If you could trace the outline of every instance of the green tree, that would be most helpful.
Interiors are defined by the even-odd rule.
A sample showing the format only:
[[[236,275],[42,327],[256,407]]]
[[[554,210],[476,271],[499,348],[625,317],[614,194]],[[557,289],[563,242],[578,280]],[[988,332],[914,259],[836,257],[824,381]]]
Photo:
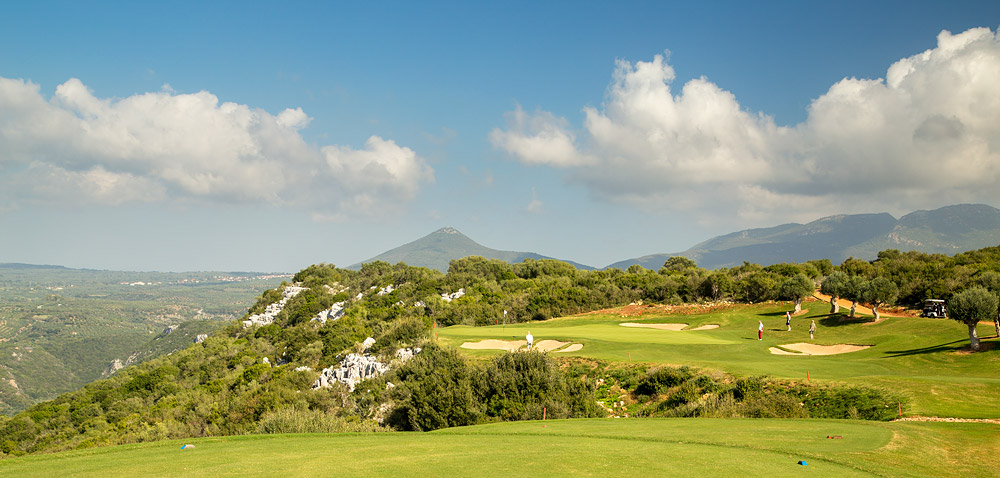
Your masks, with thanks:
[[[830,313],[834,314],[839,312],[839,297],[846,295],[847,282],[849,278],[847,274],[841,271],[834,271],[827,276],[822,283],[820,289],[821,293],[825,294],[830,296],[830,304],[831,306]]]
[[[856,309],[858,302],[862,300],[864,292],[868,283],[862,276],[854,275],[849,277],[845,284],[844,292],[844,296],[852,301],[852,304],[849,318],[856,318]]]
[[[990,270],[982,273],[978,280],[979,284],[998,297],[998,302],[1000,302],[1000,273]],[[997,312],[993,319],[997,334],[1000,338],[1000,308]]]
[[[800,272],[784,281],[779,290],[779,297],[784,300],[793,300],[795,305],[794,308],[794,313],[801,313],[801,304],[803,299],[813,293],[814,289],[814,284],[812,280],[803,273]]]
[[[980,344],[976,329],[979,322],[985,320],[990,320],[994,318],[998,307],[998,298],[984,287],[975,286],[953,296],[948,303],[948,316],[954,320],[967,324],[972,351],[979,351]]]
[[[750,274],[740,281],[739,286],[743,295],[742,299],[749,303],[762,302],[772,299],[776,291],[777,287],[776,281],[772,273],[762,271],[758,271]]]
[[[898,288],[895,283],[890,280],[883,277],[876,277],[865,285],[863,293],[864,300],[872,305],[872,310],[876,323],[880,318],[878,309],[882,305],[892,303],[898,295]]]
[[[846,273],[850,276],[860,276],[864,278],[872,277],[874,275],[875,267],[870,263],[866,261],[849,257],[848,259],[844,260],[840,267],[840,270]]]

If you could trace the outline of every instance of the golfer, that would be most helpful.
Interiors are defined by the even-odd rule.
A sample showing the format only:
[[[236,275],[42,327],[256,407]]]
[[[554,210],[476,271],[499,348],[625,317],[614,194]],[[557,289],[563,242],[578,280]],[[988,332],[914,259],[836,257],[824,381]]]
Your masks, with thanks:
[[[811,323],[809,330],[810,338],[812,341],[814,338],[814,334],[816,330],[816,327],[815,320],[812,320]]]
[[[530,350],[532,346],[533,342],[533,337],[529,330],[526,336],[527,349]]]
[[[788,331],[791,331],[791,325],[790,327],[791,322],[791,318],[790,314],[791,313],[786,311],[786,324]]]
[[[762,340],[762,336],[764,327],[763,323],[759,319],[758,334],[758,340]]]

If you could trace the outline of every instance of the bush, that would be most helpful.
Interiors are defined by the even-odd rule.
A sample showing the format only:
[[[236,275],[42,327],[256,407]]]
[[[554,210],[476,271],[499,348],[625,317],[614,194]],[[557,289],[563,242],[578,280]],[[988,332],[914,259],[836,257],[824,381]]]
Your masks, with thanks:
[[[353,417],[349,418],[341,417],[320,410],[300,409],[287,407],[266,412],[262,415],[255,428],[255,432],[259,434],[314,433],[372,432],[381,431],[387,430],[372,421],[363,421]]]
[[[634,394],[641,396],[649,396],[661,393],[666,389],[680,385],[692,377],[693,374],[689,368],[685,367],[678,368],[668,367],[663,367],[650,371],[638,384],[635,389]]]
[[[396,428],[407,430],[425,431],[449,427],[475,424],[481,415],[480,407],[475,398],[472,387],[472,372],[464,360],[454,351],[442,349],[432,344],[396,371],[396,376],[402,384],[393,389],[393,396],[398,404],[385,421]]]
[[[744,401],[763,395],[765,378],[763,377],[745,377],[737,380],[733,392],[734,398],[739,401]]]
[[[856,386],[848,387],[810,387],[800,392],[799,397],[812,417],[821,418],[856,419],[887,421],[896,418],[900,407],[904,408],[908,401],[905,397],[882,389]]]

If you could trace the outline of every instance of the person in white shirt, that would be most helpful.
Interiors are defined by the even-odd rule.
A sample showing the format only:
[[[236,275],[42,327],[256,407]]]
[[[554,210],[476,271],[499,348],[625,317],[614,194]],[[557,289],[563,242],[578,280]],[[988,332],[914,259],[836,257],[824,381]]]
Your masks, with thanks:
[[[529,330],[526,336],[527,348],[529,350],[531,349],[533,342],[533,337]]]

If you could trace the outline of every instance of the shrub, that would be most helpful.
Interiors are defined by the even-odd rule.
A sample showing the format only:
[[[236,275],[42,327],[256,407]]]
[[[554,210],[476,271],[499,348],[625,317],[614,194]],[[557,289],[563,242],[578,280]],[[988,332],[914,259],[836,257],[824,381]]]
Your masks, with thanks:
[[[472,372],[464,360],[454,351],[442,349],[432,344],[396,371],[396,376],[402,384],[393,389],[393,396],[398,404],[385,421],[392,426],[407,430],[425,431],[448,427],[475,424],[481,415],[480,407],[475,398],[472,387]]]
[[[689,368],[685,367],[678,368],[668,367],[662,367],[651,371],[639,382],[634,391],[635,394],[641,396],[649,396],[661,393],[666,389],[680,385],[692,377],[693,374]]]
[[[259,434],[311,433],[375,432],[387,430],[372,421],[363,421],[353,417],[340,417],[320,410],[302,409],[287,407],[265,412],[257,423],[255,432]]]

